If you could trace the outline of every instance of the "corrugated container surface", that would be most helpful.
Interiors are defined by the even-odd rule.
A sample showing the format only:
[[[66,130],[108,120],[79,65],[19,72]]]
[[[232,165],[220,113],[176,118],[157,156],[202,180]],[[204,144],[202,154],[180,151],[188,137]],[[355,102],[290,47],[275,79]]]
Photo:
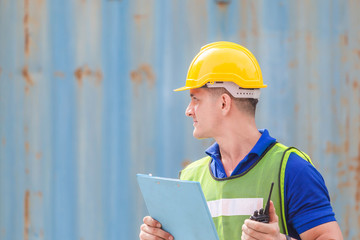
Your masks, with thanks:
[[[0,0],[0,240],[41,239],[62,240],[137,239],[142,218],[147,212],[134,176],[138,172],[174,178],[186,163],[201,158],[212,140],[197,140],[192,137],[192,120],[185,117],[184,111],[189,99],[188,93],[175,93],[171,91],[184,84],[188,65],[202,46],[209,42],[221,40],[234,41],[249,48],[257,58],[262,68],[264,81],[269,87],[263,91],[257,114],[258,128],[266,128],[283,144],[296,146],[309,154],[326,181],[336,216],[346,239],[360,239],[360,14],[360,1],[322,0],[317,1],[255,0],[105,0],[101,1],[91,0]]]

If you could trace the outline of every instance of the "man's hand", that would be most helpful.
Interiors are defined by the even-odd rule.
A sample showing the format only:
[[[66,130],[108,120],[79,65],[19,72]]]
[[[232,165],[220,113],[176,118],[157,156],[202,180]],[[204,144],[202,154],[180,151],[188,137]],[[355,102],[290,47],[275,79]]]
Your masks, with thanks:
[[[278,223],[278,217],[276,214],[273,202],[271,200],[270,202],[270,206],[269,211],[270,219],[269,223],[263,223],[255,221],[249,219],[245,220],[245,221],[242,227],[242,235],[241,239],[244,240],[252,239],[263,240],[284,240],[286,239],[285,235],[281,234],[280,231]]]
[[[149,216],[145,216],[143,220],[144,224],[141,225],[140,230],[139,238],[142,240],[172,240],[174,239],[172,235],[168,233],[161,229],[161,224],[157,221]]]

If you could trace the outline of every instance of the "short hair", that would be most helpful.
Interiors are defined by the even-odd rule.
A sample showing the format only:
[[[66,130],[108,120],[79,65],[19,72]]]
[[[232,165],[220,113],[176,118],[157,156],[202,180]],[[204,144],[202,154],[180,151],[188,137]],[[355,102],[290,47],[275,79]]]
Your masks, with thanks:
[[[256,108],[258,101],[258,99],[250,98],[236,98],[226,89],[222,87],[218,87],[220,88],[207,88],[212,96],[219,96],[225,93],[226,94],[228,94],[234,102],[238,110],[245,112],[251,115],[251,116],[255,116]]]

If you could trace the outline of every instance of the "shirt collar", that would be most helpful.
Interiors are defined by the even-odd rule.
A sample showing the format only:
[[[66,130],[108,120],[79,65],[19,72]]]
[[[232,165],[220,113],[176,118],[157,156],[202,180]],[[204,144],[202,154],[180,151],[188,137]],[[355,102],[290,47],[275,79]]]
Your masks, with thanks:
[[[248,155],[251,154],[255,154],[259,156],[273,143],[276,142],[276,139],[270,136],[268,130],[266,129],[259,129],[259,131],[261,134],[261,136],[255,145],[249,153]],[[215,160],[220,160],[220,151],[219,146],[217,142],[216,142],[210,146],[210,147],[204,152]]]

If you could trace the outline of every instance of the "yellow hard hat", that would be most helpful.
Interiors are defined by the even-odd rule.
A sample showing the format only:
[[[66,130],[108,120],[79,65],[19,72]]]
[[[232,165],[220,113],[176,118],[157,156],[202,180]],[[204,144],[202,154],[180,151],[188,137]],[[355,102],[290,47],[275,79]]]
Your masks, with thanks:
[[[261,69],[257,61],[251,52],[244,47],[232,42],[221,41],[208,44],[202,47],[199,53],[195,57],[190,65],[188,72],[185,86],[174,90],[175,91],[180,91],[193,89],[201,87],[208,83],[212,84],[215,82],[232,82],[236,84],[241,88],[251,88],[249,89],[264,88],[268,86],[263,84]]]

